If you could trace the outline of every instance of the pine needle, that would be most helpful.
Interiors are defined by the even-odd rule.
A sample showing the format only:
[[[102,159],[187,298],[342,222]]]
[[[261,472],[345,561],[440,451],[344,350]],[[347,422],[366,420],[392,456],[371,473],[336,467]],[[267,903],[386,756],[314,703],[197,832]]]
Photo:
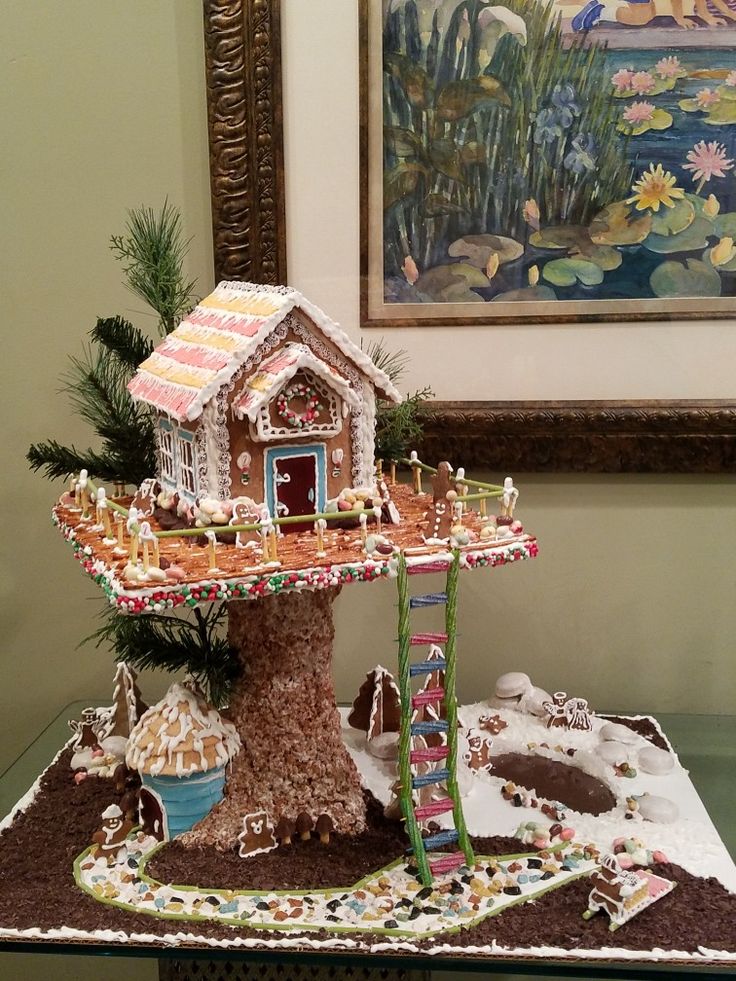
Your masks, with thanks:
[[[81,643],[94,641],[97,648],[106,642],[112,644],[117,661],[125,661],[138,670],[149,669],[164,670],[170,672],[185,671],[192,675],[211,703],[218,707],[226,703],[240,670],[240,663],[222,631],[227,615],[225,604],[211,606],[203,610],[196,608],[187,616],[150,614],[143,616],[128,616],[109,610],[105,610],[105,622],[101,628]]]
[[[166,200],[160,212],[156,213],[152,208],[140,207],[129,212],[125,235],[111,236],[111,250],[122,263],[128,288],[151,307],[159,316],[159,331],[163,337],[175,328],[191,306],[196,282],[185,277],[183,265],[191,239],[183,240],[180,213]]]
[[[423,427],[421,415],[424,402],[434,395],[429,386],[405,396],[401,403],[397,404],[381,400],[377,402],[375,444],[377,457],[386,460],[396,460],[407,455],[409,450],[420,442],[423,432]],[[410,361],[408,353],[404,350],[391,351],[386,345],[385,340],[382,338],[377,341],[373,341],[365,347],[365,351],[379,369],[384,371],[394,385],[398,384],[408,369]]]

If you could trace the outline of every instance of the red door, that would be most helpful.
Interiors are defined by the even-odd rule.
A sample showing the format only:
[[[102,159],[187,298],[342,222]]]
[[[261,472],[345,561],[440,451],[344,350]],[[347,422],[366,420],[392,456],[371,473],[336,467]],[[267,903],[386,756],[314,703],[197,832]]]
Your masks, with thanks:
[[[315,455],[293,456],[277,458],[275,462],[275,492],[277,517],[317,513],[317,461]],[[282,526],[283,532],[309,530],[314,522],[306,521]]]

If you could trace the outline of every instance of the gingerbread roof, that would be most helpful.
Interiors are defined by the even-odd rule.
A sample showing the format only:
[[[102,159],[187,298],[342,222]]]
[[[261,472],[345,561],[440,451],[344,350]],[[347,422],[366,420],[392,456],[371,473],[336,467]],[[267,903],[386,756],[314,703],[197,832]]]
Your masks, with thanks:
[[[238,282],[221,282],[208,297],[204,298],[173,332],[167,337],[139,367],[127,388],[133,398],[147,403],[178,421],[198,419],[205,405],[295,308],[302,310],[313,322],[318,330],[342,352],[375,386],[388,399],[399,402],[401,397],[387,375],[322,311],[293,289]]]
[[[289,381],[301,369],[305,368],[328,383],[332,388],[337,390],[348,405],[355,406],[359,400],[358,394],[351,388],[348,380],[333,367],[315,355],[311,349],[304,344],[288,343],[261,364],[258,369],[246,382],[243,392],[233,406],[233,410],[236,416],[241,419],[246,416],[253,422],[263,404],[271,399],[285,383]]]
[[[126,764],[132,769],[155,776],[171,776],[184,777],[226,765],[240,749],[240,739],[234,726],[225,720],[199,696],[179,683],[174,683],[162,700],[144,713],[131,733],[126,754]]]

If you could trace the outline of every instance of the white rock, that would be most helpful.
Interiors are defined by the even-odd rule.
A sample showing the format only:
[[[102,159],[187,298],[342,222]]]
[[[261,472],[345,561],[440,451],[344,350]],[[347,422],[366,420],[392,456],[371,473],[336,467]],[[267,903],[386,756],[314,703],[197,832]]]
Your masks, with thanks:
[[[485,704],[491,709],[505,709],[511,711],[520,711],[520,707],[521,697],[519,696],[508,698],[504,698],[493,696],[486,700]]]
[[[629,745],[637,744],[641,737],[633,730],[624,725],[617,723],[607,722],[600,730],[599,734],[601,739],[607,741],[617,741]]]
[[[618,741],[605,741],[595,750],[599,758],[612,765],[627,761],[630,751],[630,747]]]
[[[551,695],[543,689],[533,686],[530,690],[524,693],[521,697],[519,704],[519,710],[528,714],[544,718],[547,714],[543,706],[544,702],[551,702]]]
[[[650,774],[659,775],[663,775],[668,773],[673,769],[674,761],[672,754],[665,750],[654,746],[650,746],[642,749],[638,756],[638,763],[640,769]]]
[[[113,735],[106,738],[100,742],[100,746],[106,754],[114,755],[117,759],[124,760],[127,748],[128,741],[126,737]]]
[[[388,760],[397,758],[398,750],[399,732],[385,732],[366,741],[366,747],[369,753],[375,757],[381,759]]]
[[[643,819],[653,822],[669,824],[676,822],[679,816],[679,810],[676,804],[669,799],[653,795],[646,794],[638,799],[638,807],[639,813]]]
[[[91,767],[93,758],[91,749],[87,747],[74,753],[71,759],[70,764],[71,769],[74,770],[81,768],[89,769]]]
[[[522,672],[510,672],[502,675],[497,679],[495,687],[495,695],[499,698],[508,698],[517,697],[525,694],[531,690],[533,686],[528,675]]]

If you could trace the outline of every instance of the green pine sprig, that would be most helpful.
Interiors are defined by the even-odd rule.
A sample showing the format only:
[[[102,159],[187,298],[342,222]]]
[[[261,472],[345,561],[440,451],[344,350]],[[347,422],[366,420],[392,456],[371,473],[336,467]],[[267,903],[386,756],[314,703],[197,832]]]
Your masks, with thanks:
[[[421,440],[423,433],[422,413],[424,402],[433,396],[431,388],[425,387],[404,397],[403,401],[397,404],[381,400],[377,403],[375,444],[377,457],[388,461],[401,459]],[[394,385],[398,385],[408,368],[410,359],[406,351],[402,350],[392,351],[386,347],[384,339],[369,343],[365,350],[376,366],[386,374]]]
[[[159,315],[159,331],[162,337],[172,331],[191,307],[196,283],[185,276],[183,264],[191,239],[183,239],[180,212],[166,200],[160,212],[144,207],[129,211],[126,234],[111,236],[111,248],[115,257],[122,262],[127,286],[136,295],[145,301]]]
[[[118,661],[125,661],[137,670],[154,669],[172,672],[185,671],[191,674],[210,702],[219,707],[226,703],[240,670],[240,664],[222,629],[227,616],[225,604],[213,605],[203,610],[197,608],[185,616],[150,614],[143,616],[128,616],[112,611],[107,612],[106,620],[102,627],[83,642],[94,641],[97,647],[106,642],[112,645]]]

